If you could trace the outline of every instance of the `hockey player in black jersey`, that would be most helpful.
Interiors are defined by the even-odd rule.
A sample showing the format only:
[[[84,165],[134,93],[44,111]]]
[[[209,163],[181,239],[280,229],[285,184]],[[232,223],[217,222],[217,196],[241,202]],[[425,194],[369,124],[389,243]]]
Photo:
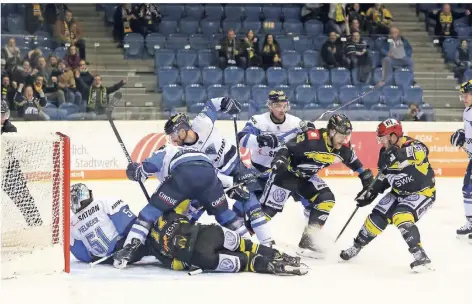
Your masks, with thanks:
[[[352,247],[342,251],[340,255],[342,259],[349,260],[355,256],[390,224],[395,225],[400,231],[409,248],[409,252],[413,255],[414,260],[410,265],[411,269],[416,272],[426,268],[430,269],[431,262],[423,249],[418,228],[415,223],[431,208],[436,198],[435,179],[433,170],[428,160],[429,149],[422,142],[403,135],[401,123],[394,119],[388,119],[379,124],[377,131],[378,142],[382,144],[379,155],[378,166],[382,173],[380,177],[375,183],[370,191],[361,191],[356,199],[360,208],[371,204],[379,194],[390,188],[390,192],[381,199],[367,218],[357,236]]]
[[[350,139],[352,131],[352,124],[345,115],[335,114],[329,119],[327,128],[316,129],[312,128],[300,133],[294,138],[287,142],[276,154],[272,162],[272,172],[261,199],[263,210],[268,216],[272,217],[278,212],[282,211],[287,197],[291,192],[297,193],[309,201],[305,206],[309,219],[299,244],[299,255],[317,258],[323,258],[323,251],[315,239],[320,229],[324,226],[335,203],[334,195],[328,186],[317,174],[320,170],[333,164],[342,162],[352,170],[358,172],[363,186],[366,187],[372,182],[373,178],[371,170],[365,169],[350,145]]]
[[[188,218],[173,211],[163,214],[154,224],[146,242],[152,254],[166,267],[175,270],[188,270],[192,266],[197,267],[205,271],[234,273],[242,271],[283,275],[304,275],[309,270],[300,263],[300,257],[293,257],[264,245],[258,245],[247,239],[243,238],[236,232],[217,225],[210,225],[192,224]]]
[[[5,151],[5,154],[2,153],[2,180],[1,185],[2,189],[19,209],[23,216],[28,226],[39,226],[43,223],[39,212],[35,204],[34,198],[32,197],[28,188],[26,178],[21,170],[19,161],[14,156],[14,146],[2,141],[2,152]],[[1,105],[1,134],[6,133],[16,133],[17,131],[16,127],[9,121],[10,111],[7,102],[2,100]]]

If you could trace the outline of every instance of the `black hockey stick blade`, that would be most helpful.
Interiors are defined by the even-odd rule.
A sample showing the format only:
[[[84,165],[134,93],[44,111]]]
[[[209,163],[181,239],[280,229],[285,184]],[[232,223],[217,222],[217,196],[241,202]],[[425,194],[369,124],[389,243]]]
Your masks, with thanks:
[[[122,93],[118,91],[119,92],[115,92],[111,99],[110,98],[109,104],[107,108],[106,112],[108,116],[111,116],[112,113],[117,104],[121,101],[122,97]]]

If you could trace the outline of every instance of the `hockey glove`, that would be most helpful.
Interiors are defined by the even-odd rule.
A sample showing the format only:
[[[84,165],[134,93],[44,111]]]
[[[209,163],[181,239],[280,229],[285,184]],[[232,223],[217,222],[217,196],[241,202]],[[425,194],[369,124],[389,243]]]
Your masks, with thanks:
[[[249,192],[260,191],[264,190],[263,189],[260,185],[257,177],[257,172],[252,168],[247,168],[243,166],[244,168],[239,170],[235,178],[235,183],[238,184],[243,184],[247,187]]]
[[[278,137],[274,134],[261,134],[257,136],[257,141],[259,145],[260,148],[264,147],[268,147],[272,149],[273,149],[279,146],[279,141]]]
[[[374,180],[372,171],[370,169],[366,169],[366,170],[358,175],[358,176],[361,180],[362,184],[364,190],[365,189],[370,186],[370,185],[373,181]]]
[[[221,111],[230,115],[234,115],[239,113],[241,111],[241,107],[240,103],[233,99],[229,97],[224,97],[221,101]]]
[[[129,244],[125,245],[125,247],[115,253],[114,257],[114,261],[113,266],[116,268],[120,269],[124,269],[127,265],[132,259],[138,249],[142,244],[140,240],[136,238],[133,238]]]
[[[249,200],[250,196],[250,194],[246,186],[244,185],[240,185],[242,186],[237,186],[230,189],[227,192],[228,197],[237,201],[245,202],[245,201]]]
[[[370,204],[375,200],[378,195],[378,193],[372,190],[366,191],[368,190],[364,189],[360,191],[355,199],[357,201],[357,205],[358,207],[362,207],[366,206]]]
[[[288,170],[288,160],[284,159],[277,159],[272,162],[271,168],[273,173],[279,173],[284,172]]]
[[[465,133],[464,129],[460,129],[451,135],[450,140],[451,145],[458,147],[462,147],[464,145],[466,140]]]
[[[140,181],[140,179],[143,183],[147,178],[147,177],[144,173],[142,166],[138,163],[129,163],[126,170],[126,174],[128,178],[129,179],[133,181]]]
[[[399,148],[396,146],[392,146],[392,147],[384,152],[383,153],[380,160],[380,164],[379,164],[382,169],[388,168],[394,164],[398,159],[399,153]]]

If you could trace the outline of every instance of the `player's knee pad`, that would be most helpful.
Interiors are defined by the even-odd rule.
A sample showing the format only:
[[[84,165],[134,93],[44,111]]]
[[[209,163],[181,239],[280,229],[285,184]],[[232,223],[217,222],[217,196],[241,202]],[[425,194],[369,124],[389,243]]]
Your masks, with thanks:
[[[388,225],[389,223],[387,218],[379,212],[375,210],[373,210],[373,211],[366,219],[364,223],[364,228],[368,234],[374,237],[382,233]]]
[[[463,198],[466,199],[472,199],[472,184],[468,183],[466,184],[464,184],[462,188]]]
[[[397,208],[394,213],[392,217],[392,223],[398,228],[402,231],[402,228],[408,227],[413,225],[416,221],[414,214],[414,212],[412,209],[405,206],[400,206],[402,207]]]
[[[222,227],[221,226],[224,237],[223,242],[223,247],[231,251],[235,251],[240,247],[241,239],[240,235],[234,231],[228,229],[224,227]]]
[[[226,252],[218,254],[218,261],[216,266],[213,270],[220,272],[238,272],[246,269],[248,265],[249,258],[247,254],[243,252]]]

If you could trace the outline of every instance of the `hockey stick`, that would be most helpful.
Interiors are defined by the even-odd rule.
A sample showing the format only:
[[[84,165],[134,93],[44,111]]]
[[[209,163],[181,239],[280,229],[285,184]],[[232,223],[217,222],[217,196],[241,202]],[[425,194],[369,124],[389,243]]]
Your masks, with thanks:
[[[335,240],[336,243],[347,227],[354,216],[357,212],[360,207],[358,206],[357,205],[355,209],[338,235]],[[383,169],[379,171],[377,175],[368,187],[363,193],[366,193],[370,191],[373,187],[376,182],[380,177],[383,173],[385,169]]]
[[[113,96],[111,101],[110,102],[106,112],[108,120],[116,138],[118,141],[124,154],[128,161],[128,163],[132,163],[133,162],[129,153],[125,145],[124,144],[122,139],[117,129],[113,120],[112,115],[114,109],[117,103],[121,100],[122,96],[122,92],[116,92]],[[144,185],[142,181],[140,179],[138,182],[148,202],[150,201],[150,198]]]

